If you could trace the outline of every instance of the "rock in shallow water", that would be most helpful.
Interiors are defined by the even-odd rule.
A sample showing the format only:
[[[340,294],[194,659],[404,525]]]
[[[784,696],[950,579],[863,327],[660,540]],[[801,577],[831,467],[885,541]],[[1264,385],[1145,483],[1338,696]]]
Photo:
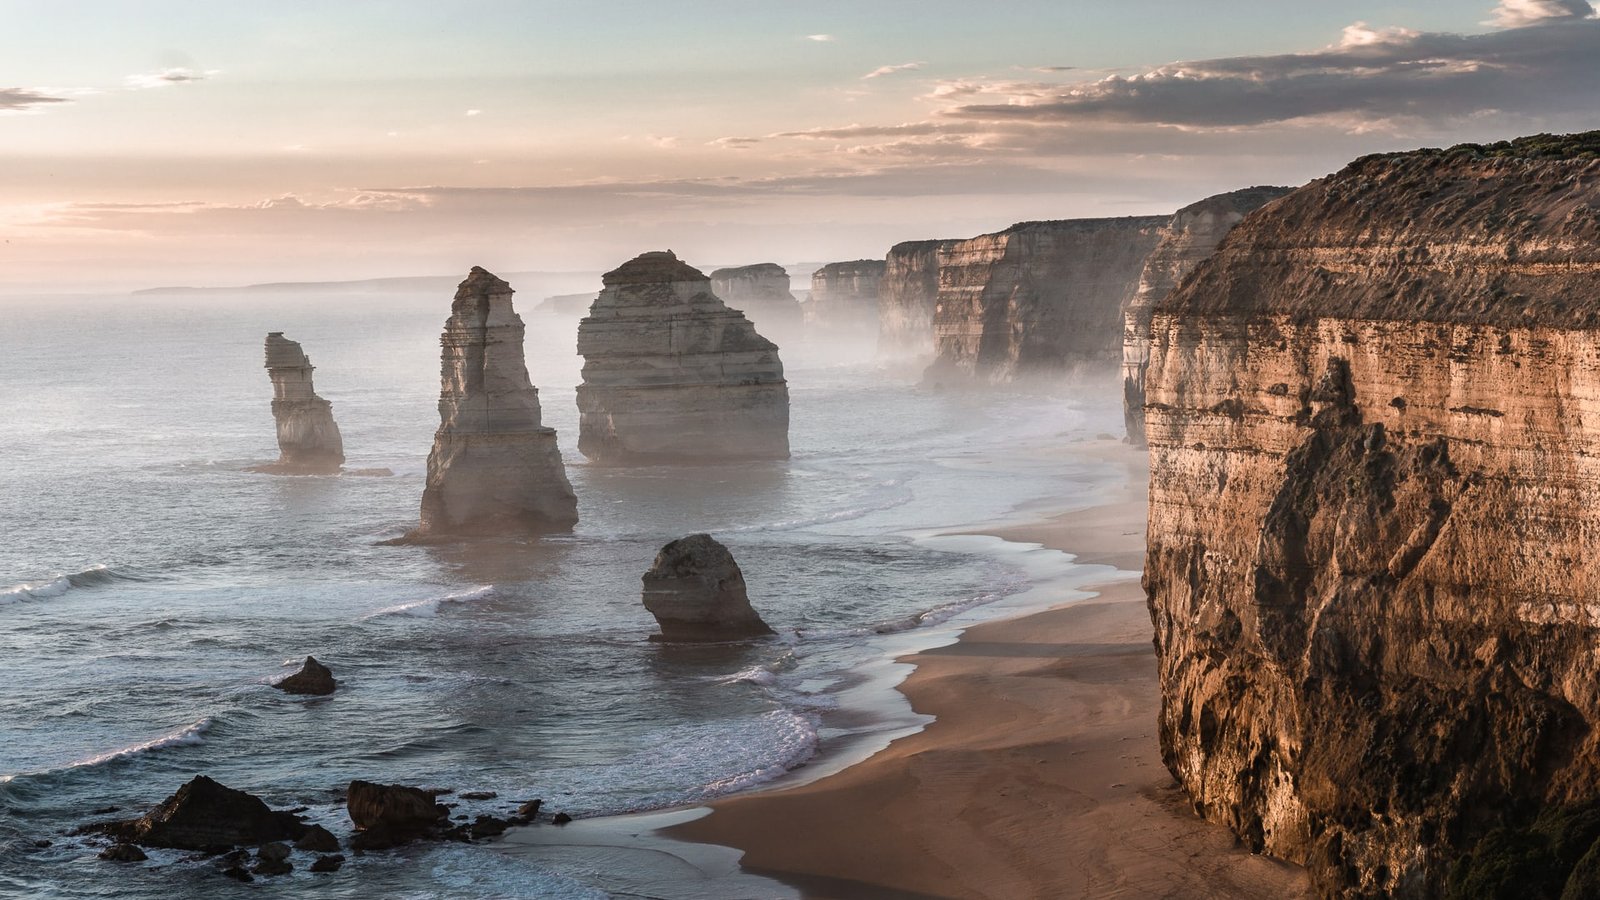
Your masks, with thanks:
[[[437,803],[433,794],[414,787],[395,785],[382,785],[358,780],[350,783],[347,801],[347,813],[358,831],[351,841],[351,847],[360,850],[386,849],[423,838],[436,837],[448,825],[449,809]]]
[[[256,845],[271,841],[294,840],[306,831],[307,826],[294,814],[272,811],[263,801],[245,792],[229,788],[205,776],[197,776],[140,819],[89,826],[84,831],[103,833],[145,846],[216,852],[243,845]]]
[[[331,694],[336,690],[336,683],[332,676],[332,671],[311,656],[307,656],[301,670],[276,682],[273,686],[288,693],[304,695],[323,696]]]
[[[148,857],[141,848],[134,844],[126,842],[120,842],[107,847],[99,853],[99,859],[118,862],[138,862],[145,861]]]
[[[706,534],[695,534],[669,543],[659,552],[651,568],[643,577],[643,603],[656,619],[661,629],[658,639],[672,641],[703,641],[734,640],[773,634],[772,630],[751,607],[741,570],[727,548]]]

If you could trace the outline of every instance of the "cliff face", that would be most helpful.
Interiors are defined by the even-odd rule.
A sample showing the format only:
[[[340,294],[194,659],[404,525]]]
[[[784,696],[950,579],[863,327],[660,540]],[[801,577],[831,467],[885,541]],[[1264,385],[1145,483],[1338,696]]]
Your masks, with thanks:
[[[878,310],[879,314],[878,355],[888,358],[931,358],[936,350],[933,324],[939,289],[940,255],[958,243],[955,239],[903,242],[892,247],[886,256],[884,273],[879,286]]]
[[[966,379],[1003,383],[1021,375],[1059,371],[1081,363],[1109,363],[1118,357],[1122,334],[1120,310],[1125,299],[1135,291],[1145,259],[1155,247],[1168,216],[1021,223],[1004,231],[957,242],[940,253],[941,267],[934,325],[938,355],[928,374],[929,380]]]
[[[614,464],[693,462],[723,459],[788,458],[788,394],[777,346],[762,337],[740,311],[728,308],[711,290],[710,279],[669,252],[645,253],[604,276],[604,288],[578,330],[578,352],[584,357],[583,380],[576,393],[580,414],[580,450],[593,461]]]
[[[1123,307],[1123,365],[1125,421],[1130,442],[1139,447],[1146,443],[1144,428],[1145,374],[1149,359],[1149,332],[1152,309],[1174,290],[1186,275],[1211,253],[1229,230],[1247,215],[1267,203],[1291,192],[1288,187],[1254,187],[1210,197],[1179,210],[1162,229],[1159,242],[1145,262],[1136,291]]]
[[[710,276],[712,290],[726,305],[741,312],[766,336],[786,340],[798,338],[802,329],[803,311],[790,289],[790,277],[782,266],[771,262],[741,267],[717,269]]]
[[[344,461],[342,438],[331,413],[331,403],[316,394],[313,385],[313,366],[297,342],[284,338],[281,331],[267,334],[265,342],[265,363],[274,392],[271,409],[275,421],[280,457],[276,464],[261,468],[265,471],[288,474],[331,474],[339,471]]]
[[[1265,208],[1241,223],[1154,313],[1146,417],[1152,461],[1147,586],[1164,695],[1159,729],[1165,761],[1203,815],[1228,826],[1258,849],[1308,866],[1322,894],[1424,897],[1533,872],[1555,886],[1507,882],[1503,896],[1552,896],[1594,841],[1596,829],[1557,833],[1532,821],[1589,821],[1600,791],[1600,643],[1597,624],[1600,452],[1600,136],[1366,158]]]
[[[419,527],[409,535],[414,539],[475,535],[532,534],[570,529],[577,521],[576,500],[564,468],[555,430],[542,425],[538,393],[528,377],[523,349],[524,325],[512,306],[513,289],[506,282],[476,266],[458,288],[441,340],[441,422],[430,454]]]
[[[803,305],[806,328],[817,331],[866,336],[875,340],[877,331],[879,286],[885,272],[885,260],[857,260],[848,262],[830,263],[812,273],[810,299]]]

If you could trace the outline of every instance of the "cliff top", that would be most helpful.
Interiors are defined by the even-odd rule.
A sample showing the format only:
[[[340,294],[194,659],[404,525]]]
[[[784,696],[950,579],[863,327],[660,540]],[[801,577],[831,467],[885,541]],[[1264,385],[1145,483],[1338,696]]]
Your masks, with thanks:
[[[735,267],[720,268],[710,273],[711,279],[724,279],[736,277],[749,276],[788,277],[787,270],[781,265],[768,262]]]
[[[1292,193],[1297,188],[1285,186],[1254,186],[1208,197],[1179,209],[1172,218],[1175,223],[1187,218],[1208,213],[1231,213],[1246,214],[1274,200]]]
[[[455,299],[460,300],[468,298],[503,293],[515,293],[510,284],[479,266],[473,266],[468,275],[458,286]]]
[[[1247,217],[1156,311],[1214,315],[1286,314],[1302,320],[1325,316],[1385,320],[1417,320],[1517,326],[1600,328],[1600,132],[1566,136],[1540,135],[1506,142],[1363,157],[1336,173],[1301,188]]]
[[[684,281],[710,281],[700,270],[683,262],[670,250],[645,252],[602,276],[602,284],[608,287],[623,285],[668,283]]]
[[[1139,216],[1031,221],[1017,223],[995,234],[1005,235],[1028,232],[1092,230],[1110,227],[1121,227],[1133,229],[1164,226],[1172,217],[1166,214],[1156,216]]]
[[[268,334],[265,340],[265,367],[270,369],[275,368],[304,368],[310,366],[310,362],[298,342],[284,338],[282,332],[274,332]]]
[[[861,259],[859,260],[828,263],[813,273],[813,277],[820,276],[826,278],[832,277],[865,274],[872,274],[881,275],[885,271],[886,263],[884,259]]]

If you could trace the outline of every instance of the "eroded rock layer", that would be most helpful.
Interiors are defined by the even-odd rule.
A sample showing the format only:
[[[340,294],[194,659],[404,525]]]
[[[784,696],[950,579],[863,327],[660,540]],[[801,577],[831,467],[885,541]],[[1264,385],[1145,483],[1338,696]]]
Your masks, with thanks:
[[[729,307],[743,312],[753,325],[766,336],[786,340],[797,338],[802,328],[803,312],[800,304],[793,295],[788,271],[776,263],[763,263],[747,266],[717,269],[710,274],[712,292]]]
[[[862,337],[876,341],[880,282],[884,276],[886,264],[882,259],[865,259],[846,262],[829,263],[812,273],[810,297],[803,307],[806,327],[819,333]]]
[[[529,379],[524,357],[524,324],[513,308],[511,285],[476,266],[458,288],[441,340],[441,422],[430,454],[419,528],[409,535],[414,539],[478,535],[529,534],[570,529],[577,521],[576,500],[564,468],[555,430],[542,425],[538,392]]]
[[[879,286],[878,310],[879,314],[878,352],[884,358],[931,359],[936,349],[933,320],[938,297],[941,254],[960,242],[953,240],[904,241],[892,247],[886,256],[884,274]]]
[[[1149,331],[1151,314],[1155,305],[1169,295],[1189,272],[1210,254],[1230,229],[1251,212],[1293,190],[1286,187],[1253,187],[1211,197],[1179,210],[1162,229],[1159,243],[1145,262],[1136,291],[1123,307],[1123,378],[1125,422],[1130,443],[1140,446],[1145,444],[1144,422],[1145,376],[1149,358]]]
[[[342,438],[331,411],[331,403],[316,394],[313,384],[314,367],[297,342],[285,338],[281,332],[268,333],[265,342],[265,363],[274,392],[271,409],[275,421],[280,457],[276,464],[262,467],[264,471],[293,474],[329,474],[338,472],[344,461]]]
[[[1136,288],[1144,262],[1155,246],[1168,216],[1026,222],[1003,231],[958,242],[941,253],[940,283],[934,317],[937,357],[927,376],[933,381],[964,379],[1001,383],[1023,375],[1058,372],[1085,363],[1109,365],[1120,353],[1122,332],[1120,308]]]
[[[588,316],[579,323],[578,351],[585,359],[577,398],[580,414],[579,450],[596,462],[610,464],[701,462],[734,459],[780,459],[788,457],[788,394],[777,346],[760,335],[739,310],[729,308],[712,291],[709,278],[668,251],[645,253],[604,276],[603,287]]]
[[[1567,872],[1592,848],[1596,830],[1529,829],[1533,820],[1590,821],[1600,793],[1600,640],[1595,602],[1600,576],[1600,258],[1600,135],[1366,158],[1249,216],[1154,313],[1146,411],[1151,460],[1149,545],[1146,571],[1164,701],[1159,726],[1164,759],[1203,815],[1231,828],[1256,848],[1308,866],[1323,895],[1433,897],[1476,884],[1462,896],[1558,896]],[[1532,872],[1555,886],[1509,883],[1497,894],[1483,884]]]

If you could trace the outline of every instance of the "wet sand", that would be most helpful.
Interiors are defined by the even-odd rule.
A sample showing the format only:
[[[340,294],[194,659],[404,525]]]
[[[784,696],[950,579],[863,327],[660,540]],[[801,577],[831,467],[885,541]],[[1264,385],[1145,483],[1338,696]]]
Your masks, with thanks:
[[[907,658],[918,667],[901,688],[917,711],[937,716],[937,721],[851,768],[809,783],[714,801],[711,815],[666,829],[670,837],[742,849],[742,871],[781,880],[813,898],[1075,898],[1079,897],[1282,898],[1310,896],[1303,870],[1248,853],[1225,830],[1200,821],[1161,763],[1155,728],[1158,694],[1150,625],[1143,592],[1132,575],[1098,588],[1099,597],[1015,619],[985,623],[967,629],[958,642]],[[986,531],[1007,540],[1034,543],[1076,554],[1079,562],[1109,564],[1130,572],[1143,568],[1144,484],[1136,483],[1108,505],[1055,517],[1042,524]]]

